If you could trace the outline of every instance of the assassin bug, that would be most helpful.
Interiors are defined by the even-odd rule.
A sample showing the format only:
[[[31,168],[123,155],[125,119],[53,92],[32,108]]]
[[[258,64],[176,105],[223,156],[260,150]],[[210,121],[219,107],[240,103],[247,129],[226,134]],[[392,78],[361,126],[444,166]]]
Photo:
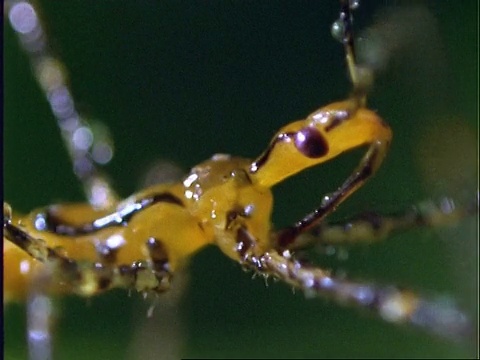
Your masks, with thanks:
[[[239,231],[235,228],[238,226],[237,221],[242,222],[242,218],[243,218],[247,219],[243,221],[245,221],[251,225],[256,226],[255,222],[250,223],[250,220],[248,219],[249,213],[252,210],[245,210],[246,206],[239,207],[244,209],[228,209],[225,211],[223,211],[223,216],[230,217],[232,218],[232,224],[229,225],[233,227],[233,230],[237,230],[236,231],[238,237]],[[249,254],[249,250],[253,250],[248,248],[247,243],[251,240],[249,236],[243,234],[243,229],[241,237],[243,238],[243,240],[238,242],[236,245],[240,246],[240,249],[236,249],[240,252],[238,254],[242,255],[243,256],[251,255],[253,254]],[[294,141],[291,142],[295,144],[295,140],[296,140],[301,143],[301,139],[303,136],[307,137],[311,136],[315,137],[315,133],[311,134],[308,130],[306,133],[300,132],[290,134],[287,131],[285,136],[286,142],[291,136]],[[311,155],[315,153],[318,155],[321,151],[323,147],[315,147],[315,146],[310,149],[310,147],[303,149],[306,153]],[[258,267],[258,263],[259,264],[263,266],[261,262],[266,260],[259,260],[259,256],[255,254],[257,263],[252,262],[248,262],[244,265],[249,266]],[[361,103],[361,98],[355,98],[353,104],[354,104],[352,108],[353,108],[352,112],[355,113],[358,111],[357,108],[362,109],[362,105],[355,104],[357,101]],[[282,242],[288,243],[290,239],[292,241],[294,237],[291,233],[285,232],[287,235],[282,236],[281,239],[283,240]],[[175,203],[175,198],[173,198],[168,196],[162,198],[164,202],[171,203]],[[261,169],[264,165],[265,162],[266,166],[268,166],[268,161],[266,161],[267,155],[265,155],[264,156],[264,157],[259,158],[259,162],[260,162],[262,166]],[[236,260],[240,260],[245,261],[251,259],[251,257],[249,256],[245,259],[240,259],[236,256],[238,255],[232,254],[230,251],[230,255],[232,255]],[[271,156],[275,157],[275,153],[273,152],[277,151],[276,148],[272,148],[274,149],[270,151],[270,154],[267,150],[268,155]],[[222,193],[223,194],[228,194],[231,192],[224,189],[223,188]],[[261,222],[262,223],[268,222],[269,220],[262,219]],[[241,174],[237,174],[236,178],[242,177],[242,175]],[[91,291],[95,292],[98,290],[94,287]],[[277,179],[279,174],[275,174],[275,179]],[[265,201],[261,201],[262,205],[267,203]],[[67,230],[65,231],[69,231],[72,229],[68,230],[68,226],[66,226]],[[345,144],[346,147],[349,147],[349,144]],[[97,280],[93,283],[98,284]],[[262,159],[264,159],[264,163],[261,162]],[[183,253],[184,249],[183,247],[181,251]],[[278,137],[282,137],[281,133]],[[75,208],[76,212],[79,208]],[[310,153],[309,154],[310,150],[314,151]],[[285,246],[281,244],[280,244],[279,246]],[[221,161],[223,160],[219,158],[220,162]],[[341,110],[344,110],[343,106]],[[345,126],[340,124],[339,126]],[[316,150],[320,150],[317,153]],[[328,209],[329,212],[332,209]],[[40,219],[41,222],[44,219]],[[183,222],[179,224],[179,225],[183,224]],[[84,230],[80,230],[80,232],[82,231]],[[245,252],[243,255],[241,254]],[[75,231],[71,232],[74,233]],[[265,212],[268,213],[268,211]],[[260,263],[257,262],[260,261]],[[258,204],[257,207],[258,209]],[[47,223],[49,222],[48,220]]]

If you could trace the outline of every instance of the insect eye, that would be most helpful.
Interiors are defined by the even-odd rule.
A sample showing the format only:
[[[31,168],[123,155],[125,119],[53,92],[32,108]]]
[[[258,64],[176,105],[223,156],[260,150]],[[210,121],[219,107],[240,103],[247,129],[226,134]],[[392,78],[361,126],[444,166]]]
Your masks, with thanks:
[[[294,138],[294,143],[296,147],[301,153],[307,157],[312,158],[318,158],[323,156],[328,153],[328,145],[326,141],[320,132],[316,129],[312,127],[306,127],[295,133]]]

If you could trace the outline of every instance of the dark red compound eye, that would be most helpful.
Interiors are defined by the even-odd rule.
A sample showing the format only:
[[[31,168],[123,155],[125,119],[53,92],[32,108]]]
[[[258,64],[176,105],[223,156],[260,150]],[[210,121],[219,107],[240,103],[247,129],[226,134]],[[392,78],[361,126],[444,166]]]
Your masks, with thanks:
[[[328,153],[328,145],[326,141],[320,132],[316,129],[312,127],[306,127],[295,133],[294,138],[294,142],[297,149],[304,155],[310,158],[318,158],[323,156]]]

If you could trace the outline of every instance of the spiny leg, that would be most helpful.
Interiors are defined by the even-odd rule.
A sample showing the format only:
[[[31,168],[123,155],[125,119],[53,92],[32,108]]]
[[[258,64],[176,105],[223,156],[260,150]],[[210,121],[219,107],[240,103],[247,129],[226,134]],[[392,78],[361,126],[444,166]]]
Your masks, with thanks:
[[[388,141],[381,140],[375,141],[371,144],[369,149],[359,165],[350,177],[343,183],[341,187],[331,194],[324,197],[320,206],[290,227],[280,230],[275,237],[275,248],[280,252],[291,247],[296,247],[298,236],[311,228],[323,220],[326,216],[334,211],[336,207],[366,182],[376,171],[385,157],[388,146]]]
[[[178,285],[171,295],[169,290],[165,299],[163,293],[170,289],[170,284],[173,276],[171,271],[168,251],[163,242],[153,238],[147,239],[145,244],[148,251],[147,260],[136,261],[128,265],[117,265],[116,261],[107,256],[100,262],[77,261],[62,255],[62,250],[47,246],[45,242],[30,235],[22,229],[20,224],[12,224],[11,216],[12,212],[10,206],[4,202],[4,239],[14,244],[36,260],[45,264],[45,270],[40,273],[38,279],[34,280],[31,292],[32,297],[28,301],[27,307],[28,315],[28,329],[29,351],[31,359],[47,359],[52,352],[51,339],[51,330],[52,312],[51,299],[45,295],[47,291],[52,290],[65,291],[87,297],[112,288],[117,287],[143,292],[145,299],[148,294],[155,296],[148,312],[148,319],[142,323],[143,337],[139,332],[137,338],[141,337],[144,345],[147,338],[153,341],[154,334],[158,334],[159,327],[168,335],[165,339],[155,342],[161,344],[168,341],[165,347],[155,346],[161,356],[167,358],[177,358],[182,348],[182,330],[181,325],[176,317],[178,300],[184,287]],[[173,323],[165,322],[165,315],[160,324],[155,323],[155,332],[145,336],[145,331],[152,328],[153,321],[151,317],[155,306],[160,313],[168,312],[167,316]],[[145,313],[141,313],[140,319],[145,319]],[[40,292],[35,288],[40,287]]]
[[[11,223],[8,204],[4,204],[4,237],[23,250],[36,260],[45,264],[48,278],[47,284],[59,283],[67,286],[69,290],[82,296],[90,296],[109,289],[116,288],[135,289],[140,292],[150,291],[160,293],[169,289],[172,275],[168,268],[168,259],[162,243],[152,238],[145,240],[150,253],[151,262],[140,261],[127,265],[117,265],[99,262],[83,261],[76,261],[65,256],[58,250],[47,246],[45,242],[32,236],[17,226]]]
[[[27,305],[27,331],[30,359],[35,360],[52,359],[52,338],[51,333],[53,312],[52,301],[46,294],[54,285],[56,290],[66,289],[67,292],[87,297],[115,287],[137,290],[145,295],[151,293],[156,296],[170,289],[172,274],[169,267],[169,259],[167,250],[161,241],[151,238],[147,239],[146,244],[148,251],[148,261],[139,261],[126,265],[119,265],[107,261],[101,262],[76,261],[62,255],[60,250],[49,247],[40,239],[35,238],[11,223],[11,208],[4,202],[4,238],[21,248],[33,258],[45,264],[45,271],[40,272],[33,283]],[[163,349],[162,356],[172,357],[180,351],[180,337]],[[178,330],[180,326],[172,326]],[[176,305],[172,304],[170,310]]]
[[[476,199],[466,206],[457,204],[450,198],[446,197],[437,202],[431,201],[425,201],[404,211],[388,215],[384,215],[374,212],[366,212],[345,221],[332,223],[322,222],[304,233],[300,234],[293,245],[288,247],[289,250],[304,248],[311,245],[320,244],[340,244],[371,243],[380,241],[395,233],[409,229],[421,227],[439,227],[452,225],[457,223],[467,217],[478,213],[478,201]]]
[[[356,282],[336,277],[327,271],[320,268],[306,266],[293,259],[288,251],[284,251],[282,255],[273,250],[260,256],[255,256],[250,253],[243,258],[242,265],[253,270],[257,273],[266,276],[271,276],[281,280],[295,288],[302,290],[309,296],[318,296],[332,299],[339,303],[343,303],[372,311],[378,314],[386,321],[398,324],[410,324],[451,340],[464,340],[473,336],[473,329],[466,315],[452,304],[440,299],[427,300],[421,297],[414,292],[393,286],[380,286],[369,283]],[[245,243],[244,247],[249,245]]]
[[[42,20],[37,5],[27,0],[5,0],[4,4],[9,21],[19,40],[21,47],[28,57],[33,70],[34,76],[51,108],[72,162],[74,173],[80,181],[89,203],[99,209],[108,207],[116,202],[117,196],[113,190],[108,179],[99,168],[99,165],[103,165],[111,160],[113,153],[113,146],[111,140],[104,131],[95,131],[93,126],[88,121],[78,110],[68,82],[68,74],[65,66],[58,56],[52,52]]]
[[[336,206],[353,192],[370,177],[383,158],[385,151],[376,159],[373,145],[357,169],[337,191],[326,197],[320,207],[291,227],[276,233],[276,250],[260,256],[246,256],[243,260],[243,264],[261,274],[274,276],[297,288],[304,290],[308,294],[316,294],[372,310],[381,315],[385,320],[395,323],[409,323],[450,339],[464,339],[473,335],[473,329],[466,315],[453,305],[441,300],[427,300],[410,291],[391,286],[383,287],[367,283],[362,283],[336,278],[327,271],[317,268],[305,266],[291,258],[288,249],[301,247],[313,242],[336,243],[363,241],[373,241],[387,235],[393,231],[420,225],[433,226],[451,223],[478,211],[478,202],[465,208],[455,208],[449,199],[445,199],[438,207],[427,202],[417,211],[391,217],[383,218],[373,214],[352,220],[345,225],[327,225],[321,223],[325,216],[335,210]],[[347,62],[354,87],[353,97],[359,106],[364,106],[366,99],[366,93],[371,83],[371,76],[368,71],[361,73],[355,62],[351,21],[351,3],[343,0],[340,18],[340,37],[345,46]]]

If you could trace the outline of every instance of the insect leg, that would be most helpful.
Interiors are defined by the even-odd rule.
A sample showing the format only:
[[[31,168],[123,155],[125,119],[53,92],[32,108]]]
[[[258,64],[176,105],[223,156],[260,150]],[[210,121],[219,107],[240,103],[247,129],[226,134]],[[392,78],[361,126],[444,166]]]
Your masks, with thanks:
[[[277,278],[294,287],[304,291],[309,296],[319,296],[332,299],[337,302],[355,306],[366,309],[378,314],[386,321],[399,324],[403,323],[413,325],[440,336],[455,340],[465,339],[472,335],[472,328],[465,314],[452,304],[440,299],[427,300],[410,291],[393,286],[379,286],[369,283],[356,282],[336,277],[327,271],[320,268],[306,266],[291,258],[287,250],[282,256],[276,252],[269,252],[257,257],[253,256],[246,256],[242,264],[260,274]]]
[[[33,258],[45,264],[49,272],[49,284],[59,283],[68,287],[70,291],[82,296],[90,296],[109,289],[116,288],[135,289],[142,292],[152,291],[159,293],[169,290],[172,274],[168,269],[161,268],[164,263],[162,259],[156,259],[157,255],[161,256],[163,250],[152,246],[152,262],[135,262],[129,265],[115,265],[98,262],[82,261],[76,261],[65,256],[59,251],[46,245],[42,240],[33,237],[18,227],[12,224],[8,216],[4,216],[4,237],[26,252]]]
[[[380,165],[384,158],[388,149],[389,141],[380,140],[373,141],[357,168],[337,190],[331,194],[324,197],[322,202],[318,208],[290,227],[280,230],[275,237],[276,241],[275,247],[279,251],[292,247],[296,247],[298,236],[302,233],[310,229],[321,222],[326,216],[334,211],[336,207],[360,187],[373,175]]]
[[[308,231],[300,235],[294,244],[296,248],[304,247],[309,245],[318,244],[337,244],[370,243],[380,241],[397,232],[418,227],[438,227],[456,224],[464,218],[479,212],[478,211],[478,205],[476,200],[467,206],[457,205],[451,198],[445,197],[438,202],[430,201],[425,201],[402,212],[389,215],[384,215],[374,212],[366,212],[355,217],[339,223],[332,223],[322,222]],[[288,249],[294,249],[290,245]]]
[[[373,70],[363,66],[359,66],[356,62],[353,23],[353,12],[359,5],[359,0],[340,0],[340,13],[339,17],[332,25],[331,31],[334,38],[341,42],[344,46],[346,62],[351,81],[353,85],[353,92],[352,97],[358,100],[360,105],[365,106],[366,102],[366,96],[373,83]]]
[[[331,194],[324,197],[319,207],[292,226],[279,231],[276,237],[277,241],[276,248],[280,251],[295,246],[299,243],[298,236],[318,224],[342,202],[366,182],[378,169],[386,155],[391,139],[391,134],[384,122],[380,121],[374,123],[372,131],[363,135],[365,143],[369,144],[369,148],[357,168],[337,190]],[[347,62],[354,89],[353,95],[349,102],[347,113],[354,114],[337,124],[338,128],[345,129],[346,138],[353,139],[358,136],[358,128],[349,129],[349,120],[355,119],[355,112],[365,106],[366,100],[366,93],[369,86],[368,77],[363,78],[363,73],[357,66],[355,61],[352,18],[352,10],[358,5],[356,1],[341,0],[340,18],[332,26],[332,34],[344,43]]]
[[[105,135],[105,131],[95,131],[93,126],[78,110],[68,80],[68,73],[64,64],[52,51],[47,36],[37,5],[27,0],[5,0],[4,3],[7,16],[24,52],[28,56],[35,78],[51,108],[72,162],[74,173],[80,181],[90,204],[97,208],[106,208],[113,204],[117,198],[108,179],[98,167],[110,161],[113,154],[113,147],[110,139]]]

